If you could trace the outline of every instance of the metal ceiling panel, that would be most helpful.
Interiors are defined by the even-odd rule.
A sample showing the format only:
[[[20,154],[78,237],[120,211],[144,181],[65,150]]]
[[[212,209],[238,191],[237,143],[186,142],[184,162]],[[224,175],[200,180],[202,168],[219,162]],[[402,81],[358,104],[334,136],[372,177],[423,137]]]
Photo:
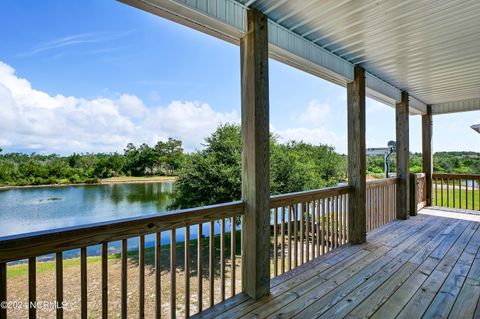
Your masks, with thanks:
[[[366,70],[401,90],[405,90],[419,100],[427,104],[436,104],[453,101],[474,99],[480,96],[480,1],[476,0],[342,0],[255,0],[250,5],[267,14],[270,19],[297,34],[354,64],[362,65]],[[246,0],[238,0],[244,4]]]
[[[237,44],[246,28],[246,13],[249,5],[261,11],[269,17],[270,54],[273,58],[342,85],[352,79],[353,65],[362,65],[366,70],[367,94],[371,97],[391,105],[398,101],[401,91],[407,91],[410,95],[411,113],[425,113],[428,103],[436,113],[472,110],[480,108],[476,102],[480,95],[480,0],[252,0],[119,0],[142,9],[184,24]]]

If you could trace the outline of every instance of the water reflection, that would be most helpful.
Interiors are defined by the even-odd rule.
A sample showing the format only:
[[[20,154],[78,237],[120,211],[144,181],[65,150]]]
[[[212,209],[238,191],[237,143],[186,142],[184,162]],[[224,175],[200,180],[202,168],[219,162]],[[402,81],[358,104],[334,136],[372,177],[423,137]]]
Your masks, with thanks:
[[[173,190],[173,182],[157,183],[121,184],[58,187],[13,189],[0,191],[0,236],[10,235],[98,222],[124,218],[166,212],[171,200],[170,196]]]

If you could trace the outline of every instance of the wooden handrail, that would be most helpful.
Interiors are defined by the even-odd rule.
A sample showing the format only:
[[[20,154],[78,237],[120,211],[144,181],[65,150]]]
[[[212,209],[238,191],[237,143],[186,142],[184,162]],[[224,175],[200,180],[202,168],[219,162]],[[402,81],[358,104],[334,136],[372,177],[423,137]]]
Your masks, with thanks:
[[[432,178],[436,178],[453,179],[480,179],[480,174],[459,174],[441,173],[433,173],[432,176]]]
[[[385,179],[381,179],[367,180],[367,188],[373,187],[380,186],[392,185],[398,183],[398,178],[383,178]]]
[[[57,252],[125,239],[172,229],[240,215],[244,213],[244,202],[233,202],[231,203],[219,204],[196,208],[175,211],[162,214],[143,216],[71,227],[22,234],[3,237],[0,241],[0,263],[29,258]]]
[[[286,206],[298,203],[306,202],[314,200],[321,198],[325,198],[350,193],[352,190],[351,186],[347,185],[343,186],[337,186],[324,188],[313,190],[284,194],[271,196],[270,203],[270,208],[274,208]]]

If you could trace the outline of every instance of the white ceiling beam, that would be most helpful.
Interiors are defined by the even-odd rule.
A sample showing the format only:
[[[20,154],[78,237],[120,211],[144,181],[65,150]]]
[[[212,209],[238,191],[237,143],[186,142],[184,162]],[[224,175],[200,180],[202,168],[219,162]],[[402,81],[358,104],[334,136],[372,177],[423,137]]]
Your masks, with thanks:
[[[246,16],[247,6],[233,0],[200,1],[186,0],[118,0],[130,5],[185,25],[233,43],[238,44],[246,29]],[[268,24],[269,30],[269,44],[270,56],[275,59],[345,87],[348,82],[353,80],[353,64],[273,21],[269,20]],[[395,103],[400,101],[401,90],[370,73],[366,69],[367,96],[394,107]],[[426,104],[411,96],[410,101],[412,114],[420,114],[426,112]]]

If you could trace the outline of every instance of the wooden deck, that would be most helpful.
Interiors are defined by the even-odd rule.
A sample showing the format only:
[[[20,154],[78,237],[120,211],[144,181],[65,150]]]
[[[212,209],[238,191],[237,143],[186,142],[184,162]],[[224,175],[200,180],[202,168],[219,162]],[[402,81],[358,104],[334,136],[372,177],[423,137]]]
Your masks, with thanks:
[[[427,215],[420,215],[405,221],[395,221],[369,233],[367,243],[360,245],[347,245],[322,256],[273,280],[271,294],[255,302],[242,294],[229,299],[202,314],[201,318],[345,318],[418,318],[422,317],[429,318],[480,318],[480,307],[476,307],[480,296],[480,222],[468,220]]]

